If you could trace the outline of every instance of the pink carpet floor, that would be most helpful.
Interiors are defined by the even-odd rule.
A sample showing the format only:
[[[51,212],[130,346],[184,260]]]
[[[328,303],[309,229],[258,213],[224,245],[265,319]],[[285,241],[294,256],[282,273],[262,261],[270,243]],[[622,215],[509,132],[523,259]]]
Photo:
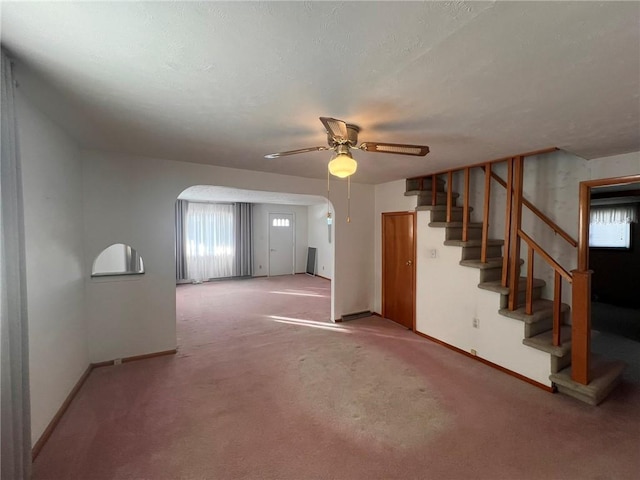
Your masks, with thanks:
[[[326,280],[300,275],[177,287],[178,354],[94,370],[34,464],[34,479],[451,479],[636,479],[640,470],[640,386],[625,382],[599,407],[591,407],[559,394],[553,395],[422,338],[389,321],[374,316],[341,324],[328,324],[330,284]]]

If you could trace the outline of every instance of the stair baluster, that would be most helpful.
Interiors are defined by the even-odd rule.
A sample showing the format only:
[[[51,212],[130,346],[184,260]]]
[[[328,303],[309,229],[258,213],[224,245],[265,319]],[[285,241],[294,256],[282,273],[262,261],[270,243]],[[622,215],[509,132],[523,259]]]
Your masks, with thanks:
[[[518,156],[515,160],[515,173],[513,181],[513,202],[511,226],[511,250],[509,254],[510,258],[509,287],[509,302],[508,306],[509,310],[513,311],[517,309],[520,272],[520,238],[517,234],[521,227],[522,211],[523,169],[523,156]]]
[[[554,294],[553,317],[553,346],[561,346],[561,306],[562,288],[561,277],[560,273],[556,269],[554,277]]]
[[[462,241],[464,242],[468,241],[468,235],[469,213],[469,208],[470,168],[468,167],[464,169],[464,192],[463,215],[463,219]]]
[[[482,263],[487,263],[487,247],[489,227],[490,200],[491,188],[491,179],[492,167],[490,162],[485,165],[484,200],[483,222],[482,235],[481,258]]]
[[[448,223],[452,221],[452,219],[453,189],[452,185],[453,183],[453,171],[448,171],[447,182],[447,203],[446,222]]]
[[[533,315],[533,282],[534,260],[534,250],[529,245],[528,250],[527,275],[526,298],[526,304],[525,311],[527,315]]]
[[[432,175],[431,180],[431,187],[432,193],[431,204],[432,206],[436,206],[437,202],[437,177],[436,175]]]
[[[509,253],[511,248],[511,225],[513,196],[513,158],[509,158],[507,161],[507,182],[505,186],[506,188],[506,211],[505,220],[504,247],[503,264],[501,282],[502,287],[508,287],[508,279],[510,263]]]

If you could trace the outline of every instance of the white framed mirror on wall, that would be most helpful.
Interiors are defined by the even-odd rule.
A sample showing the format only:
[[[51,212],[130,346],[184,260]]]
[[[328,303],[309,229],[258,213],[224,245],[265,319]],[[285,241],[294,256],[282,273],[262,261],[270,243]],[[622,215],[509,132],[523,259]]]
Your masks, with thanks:
[[[103,250],[94,260],[91,273],[91,277],[113,276],[132,275],[139,275],[144,274],[144,263],[142,258],[136,250],[130,246],[122,243],[117,243],[111,245]]]

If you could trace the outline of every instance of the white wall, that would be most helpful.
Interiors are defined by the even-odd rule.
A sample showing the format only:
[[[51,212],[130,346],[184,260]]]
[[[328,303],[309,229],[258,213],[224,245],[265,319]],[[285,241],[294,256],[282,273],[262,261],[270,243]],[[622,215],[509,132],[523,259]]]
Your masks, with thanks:
[[[285,213],[294,215],[295,231],[294,230],[295,260],[294,271],[297,273],[304,273],[306,269],[306,263],[308,240],[307,206],[267,204],[255,204],[253,208],[253,215],[254,267],[253,265],[254,276],[263,276],[269,274],[269,213]]]
[[[525,323],[502,316],[498,313],[500,301],[500,294],[478,289],[480,270],[459,265],[461,250],[458,246],[444,246],[445,229],[428,227],[430,212],[420,211],[418,215],[416,274],[416,330],[468,352],[474,349],[480,357],[549,386],[550,355],[523,345]],[[478,318],[480,328],[473,328],[473,318]],[[437,250],[437,258],[431,258],[430,250]]]
[[[63,131],[30,104],[23,91],[17,89],[17,109],[24,194],[27,287],[29,334],[32,442],[36,442],[89,364],[86,336],[83,275],[85,270],[83,246],[82,193],[81,165],[77,147]]]
[[[406,183],[404,179],[375,186],[375,212],[373,237],[374,239],[374,273],[373,277],[374,285],[374,296],[373,311],[380,314],[382,310],[381,300],[382,270],[382,242],[381,223],[382,213],[387,212],[414,211],[417,204],[417,196],[404,196]]]
[[[86,259],[89,264],[102,249],[113,243],[126,243],[136,249],[145,261],[145,274],[134,278],[89,279],[86,271],[89,346],[92,362],[171,349],[176,347],[175,318],[174,205],[177,196],[189,186],[206,184],[256,190],[319,195],[325,195],[325,181],[181,162],[94,151],[82,151],[84,182],[84,206]],[[332,284],[333,320],[343,314],[370,309],[373,301],[372,289],[373,221],[374,187],[369,185],[352,184],[351,223],[346,223],[346,182],[335,182],[332,193],[332,200],[337,213],[335,224],[336,271]]]
[[[640,152],[633,152],[625,154],[599,158],[588,161],[589,175],[589,179],[598,179],[640,174]]]
[[[317,249],[316,253],[317,275],[329,279],[333,279],[334,247],[334,226],[331,224],[331,242],[329,239],[329,228],[327,222],[327,204],[320,204],[318,205],[312,205],[308,207],[308,245]],[[335,213],[332,208],[332,220],[334,220]]]

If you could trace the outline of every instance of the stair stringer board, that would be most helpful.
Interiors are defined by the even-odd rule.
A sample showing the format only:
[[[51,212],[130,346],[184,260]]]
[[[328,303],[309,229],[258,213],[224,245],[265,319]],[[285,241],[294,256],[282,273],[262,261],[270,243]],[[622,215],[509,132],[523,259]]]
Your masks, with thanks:
[[[461,248],[456,246],[445,246],[445,229],[427,227],[430,220],[429,212],[419,210],[417,214],[416,299],[416,330],[467,352],[476,351],[479,357],[545,385],[552,386],[549,376],[549,354],[521,344],[524,334],[524,324],[520,321],[505,317],[498,313],[500,294],[476,288],[479,282],[479,270],[459,265],[461,257]],[[473,318],[479,319],[479,328],[473,328]],[[433,250],[437,252],[436,258],[430,257]]]

